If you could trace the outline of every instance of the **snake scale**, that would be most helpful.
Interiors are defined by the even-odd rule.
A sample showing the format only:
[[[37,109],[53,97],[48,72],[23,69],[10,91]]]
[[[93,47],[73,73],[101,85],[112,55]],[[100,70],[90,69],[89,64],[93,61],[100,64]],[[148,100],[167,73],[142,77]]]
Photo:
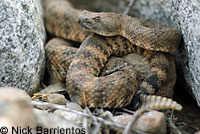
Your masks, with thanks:
[[[61,39],[54,39],[48,42],[45,47],[46,53],[47,67],[50,73],[56,78],[66,82],[67,91],[72,101],[78,102],[81,106],[94,107],[117,108],[123,107],[131,103],[131,101],[138,102],[141,100],[145,102],[150,101],[154,109],[162,109],[166,108],[170,109],[181,110],[182,106],[174,101],[163,97],[151,96],[156,93],[166,79],[169,65],[168,61],[163,52],[175,52],[181,39],[181,33],[176,29],[167,25],[153,22],[146,21],[137,18],[133,18],[129,16],[112,13],[99,13],[83,11],[73,8],[69,2],[64,0],[51,0],[53,1],[44,2],[45,16],[45,25],[48,32],[62,38],[81,43],[80,48],[75,48],[69,43]],[[141,85],[137,85],[137,76],[132,66],[130,65],[125,66],[119,70],[108,75],[103,76],[101,71],[107,67],[112,68],[126,63],[119,57],[109,58],[112,56],[123,56],[135,52],[146,57],[149,61],[151,66],[151,71],[147,77],[144,80]],[[114,62],[113,66],[109,66],[110,62]]]

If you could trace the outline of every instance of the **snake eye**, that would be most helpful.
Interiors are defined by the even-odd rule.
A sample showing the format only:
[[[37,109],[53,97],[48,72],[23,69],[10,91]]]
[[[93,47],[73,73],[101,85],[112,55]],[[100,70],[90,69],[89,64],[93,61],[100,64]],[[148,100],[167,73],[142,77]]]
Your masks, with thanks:
[[[100,16],[97,16],[92,19],[95,21],[100,21]]]

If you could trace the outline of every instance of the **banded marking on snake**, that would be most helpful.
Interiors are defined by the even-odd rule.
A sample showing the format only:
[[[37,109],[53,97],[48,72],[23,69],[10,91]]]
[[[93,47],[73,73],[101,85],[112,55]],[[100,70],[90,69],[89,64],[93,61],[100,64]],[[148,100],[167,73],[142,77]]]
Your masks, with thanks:
[[[117,108],[127,106],[132,100],[134,95],[139,94],[139,98],[145,94],[155,94],[166,79],[168,70],[168,60],[163,53],[146,50],[139,47],[146,47],[152,49],[156,46],[155,51],[174,51],[177,46],[171,41],[173,45],[169,44],[169,49],[163,48],[163,46],[158,43],[154,46],[150,44],[141,43],[137,43],[137,41],[128,40],[121,36],[115,36],[107,37],[99,35],[99,31],[95,29],[96,34],[92,34],[90,35],[88,31],[82,29],[78,24],[79,23],[83,27],[88,28],[87,24],[89,24],[90,31],[94,19],[96,24],[97,20],[100,20],[106,16],[102,17],[99,15],[107,13],[93,13],[85,11],[83,12],[74,8],[66,1],[59,0],[61,1],[53,1],[49,3],[45,10],[45,22],[47,30],[51,33],[64,38],[82,43],[77,52],[73,51],[73,55],[67,62],[64,60],[69,50],[67,46],[65,50],[64,45],[58,45],[55,47],[48,45],[46,47],[47,59],[47,63],[49,63],[49,69],[54,75],[56,77],[63,80],[66,78],[67,91],[71,99],[83,106],[94,107],[98,107]],[[122,56],[132,52],[136,52],[148,58],[151,65],[151,72],[145,79],[142,84],[138,87],[136,75],[132,67],[129,65],[123,68],[118,71],[106,76],[99,76],[108,59],[111,55]],[[148,25],[148,22],[138,19],[137,18],[137,23],[144,24],[144,26]],[[156,25],[151,23],[150,27]],[[140,38],[140,35],[134,39]],[[78,20],[77,16],[80,16]],[[130,31],[125,33],[131,33]],[[177,41],[180,39],[174,39]],[[87,20],[88,15],[89,13],[89,17]],[[116,14],[110,13],[114,15]]]

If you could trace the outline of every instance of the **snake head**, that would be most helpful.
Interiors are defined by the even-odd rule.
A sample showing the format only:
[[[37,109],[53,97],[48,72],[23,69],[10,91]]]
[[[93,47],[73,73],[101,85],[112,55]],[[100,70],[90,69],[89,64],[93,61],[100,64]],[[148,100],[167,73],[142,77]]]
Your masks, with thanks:
[[[80,26],[91,32],[97,33],[97,34],[105,36],[112,36],[119,35],[120,27],[120,21],[119,17],[120,15],[113,13],[107,13],[103,12],[99,13],[91,12],[84,10],[82,14],[79,17],[79,18],[78,22]]]

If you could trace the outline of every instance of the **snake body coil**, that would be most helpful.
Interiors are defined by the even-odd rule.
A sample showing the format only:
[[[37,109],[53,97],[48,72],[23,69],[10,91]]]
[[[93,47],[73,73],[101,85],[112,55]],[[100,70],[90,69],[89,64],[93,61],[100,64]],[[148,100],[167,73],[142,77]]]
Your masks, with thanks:
[[[164,25],[156,23],[151,23],[138,19],[130,19],[130,17],[125,16],[127,27],[132,28],[133,31],[123,29],[122,24],[120,26],[120,30],[113,26],[116,23],[111,23],[109,19],[118,19],[120,15],[112,13],[96,13],[76,10],[66,1],[59,0],[48,3],[45,9],[45,22],[47,30],[51,33],[64,38],[78,42],[82,42],[82,43],[79,49],[73,48],[59,39],[56,39],[48,43],[45,48],[46,49],[47,65],[49,70],[53,76],[61,80],[66,80],[67,91],[71,99],[83,106],[94,107],[119,108],[128,105],[136,94],[142,97],[142,94],[155,94],[166,79],[169,65],[168,60],[163,53],[154,51],[175,51],[176,47],[175,41],[179,41],[179,32],[174,32],[174,37],[167,40],[166,36],[162,41],[162,35],[168,35],[170,30],[169,26],[165,29],[160,27]],[[136,52],[144,56],[149,60],[151,67],[151,71],[147,77],[144,80],[138,87],[136,75],[131,65],[125,66],[118,71],[105,76],[101,76],[101,71],[109,61],[109,57],[112,55],[117,56],[122,56],[132,52]],[[97,33],[98,34],[91,34],[87,31],[81,28],[78,24],[90,31]],[[125,62],[119,58],[118,58],[113,61],[120,61],[120,64]],[[171,28],[173,33],[175,29]],[[177,108],[174,107],[174,109],[181,110]],[[121,36],[115,36],[117,35],[123,35]]]

